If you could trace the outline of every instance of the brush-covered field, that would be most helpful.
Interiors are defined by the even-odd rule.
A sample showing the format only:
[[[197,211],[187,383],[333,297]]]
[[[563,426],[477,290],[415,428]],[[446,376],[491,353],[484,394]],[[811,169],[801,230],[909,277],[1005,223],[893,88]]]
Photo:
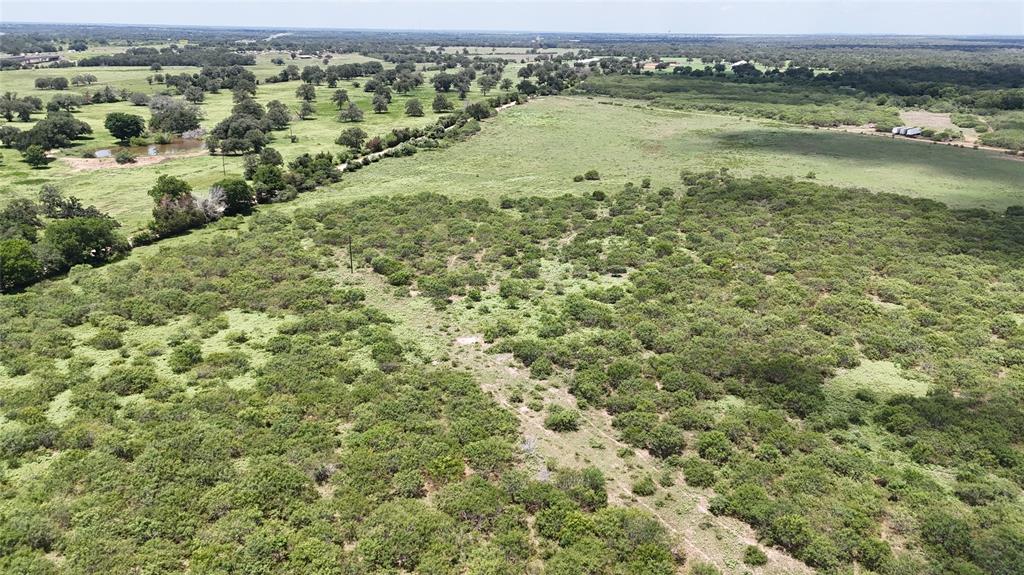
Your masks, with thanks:
[[[189,574],[672,575],[1012,575],[1024,564],[1024,205],[1024,163],[994,152],[871,137],[735,115],[665,109],[640,100],[548,94],[448,125],[432,111],[429,80],[375,115],[362,77],[338,83],[367,114],[360,124],[338,122],[329,87],[316,87],[315,116],[271,133],[296,193],[231,214],[215,213],[199,225],[131,248],[123,239],[229,176],[243,175],[242,157],[192,154],[155,164],[85,170],[66,160],[116,144],[102,123],[112,110],[149,115],[127,102],[83,106],[74,114],[95,130],[41,169],[30,169],[13,150],[0,149],[0,215],[4,233],[35,235],[38,242],[0,237],[0,258],[62,257],[78,264],[0,298],[0,572],[36,575],[103,573]],[[289,163],[307,153],[344,151],[334,138],[352,124],[381,137],[396,128],[430,128],[430,133],[398,142],[410,155],[385,155],[345,173]],[[467,44],[470,55],[509,57],[504,77],[562,51]],[[67,216],[37,197],[45,183],[114,217]],[[98,82],[155,94],[148,68],[99,68]],[[255,101],[298,108],[297,81],[258,85]],[[5,88],[34,94],[34,76],[72,73],[62,69],[0,71]],[[231,92],[205,94],[203,127],[210,128],[233,112]],[[253,70],[260,80],[278,72],[289,51],[261,53]],[[71,223],[78,219],[102,246],[76,252]],[[404,101],[422,99],[426,115],[406,117]],[[337,53],[332,63],[367,61],[371,57]],[[485,101],[475,82],[467,102]]]

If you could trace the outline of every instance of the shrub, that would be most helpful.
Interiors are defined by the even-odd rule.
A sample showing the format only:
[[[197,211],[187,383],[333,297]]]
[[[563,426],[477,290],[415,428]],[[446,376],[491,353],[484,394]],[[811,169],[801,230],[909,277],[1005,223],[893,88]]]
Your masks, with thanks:
[[[551,361],[548,357],[544,356],[534,361],[530,366],[530,374],[532,378],[543,380],[551,376],[553,372],[553,365]]]
[[[632,491],[635,495],[643,497],[650,496],[654,494],[656,490],[656,485],[650,475],[645,475],[632,484]]]
[[[649,451],[654,455],[660,458],[665,458],[680,453],[685,447],[685,438],[682,431],[675,426],[665,423],[659,423],[649,432],[647,440]]]
[[[557,405],[551,405],[548,409],[548,414],[544,422],[545,427],[553,431],[559,432],[574,431],[578,430],[581,417],[580,413],[576,410]]]
[[[701,562],[697,562],[690,567],[689,574],[692,575],[721,575],[721,571],[713,565]]]
[[[123,164],[136,163],[136,156],[133,154],[125,150],[117,153],[115,157],[115,162],[118,164]]]
[[[29,146],[22,152],[24,161],[32,167],[37,168],[45,166],[49,160],[41,146],[33,144]]]
[[[697,458],[690,457],[683,460],[681,465],[686,483],[691,486],[703,488],[711,487],[716,482],[716,477],[715,468],[712,464]]]
[[[597,170],[591,169],[584,173],[584,179],[592,181],[600,180],[599,174]]]
[[[388,275],[387,280],[390,285],[397,286],[404,286],[411,285],[414,275],[412,271],[407,269],[401,269]]]
[[[89,345],[100,350],[113,350],[123,347],[124,343],[119,332],[105,327],[89,340]]]
[[[101,390],[124,396],[141,393],[158,381],[154,368],[141,366],[119,366],[113,368],[99,380],[99,386]]]
[[[732,445],[724,433],[716,430],[703,433],[699,436],[697,444],[697,450],[701,457],[715,463],[722,464],[730,459],[732,452]]]
[[[173,372],[180,373],[187,371],[202,361],[202,352],[198,343],[192,341],[188,341],[181,344],[174,349],[168,358],[168,365]]]
[[[762,566],[766,564],[768,560],[767,555],[758,547],[754,545],[750,545],[745,548],[743,559],[744,563],[751,566]]]

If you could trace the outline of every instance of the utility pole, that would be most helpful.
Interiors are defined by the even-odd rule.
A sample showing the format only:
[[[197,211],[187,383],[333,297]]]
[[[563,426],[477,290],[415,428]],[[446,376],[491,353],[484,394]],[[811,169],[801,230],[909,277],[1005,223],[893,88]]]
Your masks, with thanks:
[[[350,272],[354,274],[354,263],[351,233],[348,238],[348,250],[350,258]]]

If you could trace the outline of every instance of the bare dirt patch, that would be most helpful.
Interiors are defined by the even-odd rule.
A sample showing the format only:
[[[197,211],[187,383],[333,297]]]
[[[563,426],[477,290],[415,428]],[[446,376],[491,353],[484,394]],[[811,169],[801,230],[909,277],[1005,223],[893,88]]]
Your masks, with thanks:
[[[137,157],[135,163],[118,164],[115,159],[110,157],[102,158],[84,158],[64,157],[58,158],[69,166],[73,172],[83,172],[107,169],[118,169],[138,167],[158,164],[169,160],[182,158],[193,157],[205,154],[205,150],[193,152],[170,155],[161,155]]]
[[[940,113],[917,110],[906,110],[900,112],[900,118],[906,125],[939,130],[943,130],[948,129],[955,130],[960,129],[953,124],[949,113]]]

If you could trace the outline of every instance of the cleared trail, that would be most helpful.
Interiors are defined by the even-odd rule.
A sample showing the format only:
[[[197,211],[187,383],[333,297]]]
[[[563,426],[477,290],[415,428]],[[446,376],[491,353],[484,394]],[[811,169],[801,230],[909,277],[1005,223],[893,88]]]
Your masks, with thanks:
[[[545,404],[576,406],[575,398],[555,382],[538,382],[514,365],[510,355],[489,353],[483,338],[458,322],[452,312],[435,310],[426,298],[416,296],[400,297],[376,274],[359,269],[353,277],[346,269],[340,274],[350,283],[366,290],[368,304],[377,306],[399,322],[404,339],[418,343],[436,365],[451,365],[459,369],[467,369],[486,392],[518,418],[524,439],[522,447],[525,465],[539,477],[547,477],[547,460],[568,467],[596,466],[605,474],[610,504],[645,509],[668,530],[688,559],[688,564],[697,561],[711,563],[727,575],[757,574],[762,575],[811,574],[813,570],[780,550],[762,547],[770,559],[764,567],[750,567],[741,562],[746,545],[757,544],[756,533],[747,525],[735,519],[713,516],[706,507],[712,491],[686,486],[680,471],[674,474],[674,486],[659,486],[654,496],[636,497],[630,488],[635,477],[646,475],[656,478],[665,470],[658,460],[643,450],[633,450],[633,455],[621,458],[618,451],[631,449],[619,440],[606,413],[594,410],[584,411],[581,430],[568,433],[556,433],[543,426],[545,411],[535,411],[509,400],[513,393],[531,389],[542,383]],[[337,258],[347,269],[348,255],[343,252]]]

